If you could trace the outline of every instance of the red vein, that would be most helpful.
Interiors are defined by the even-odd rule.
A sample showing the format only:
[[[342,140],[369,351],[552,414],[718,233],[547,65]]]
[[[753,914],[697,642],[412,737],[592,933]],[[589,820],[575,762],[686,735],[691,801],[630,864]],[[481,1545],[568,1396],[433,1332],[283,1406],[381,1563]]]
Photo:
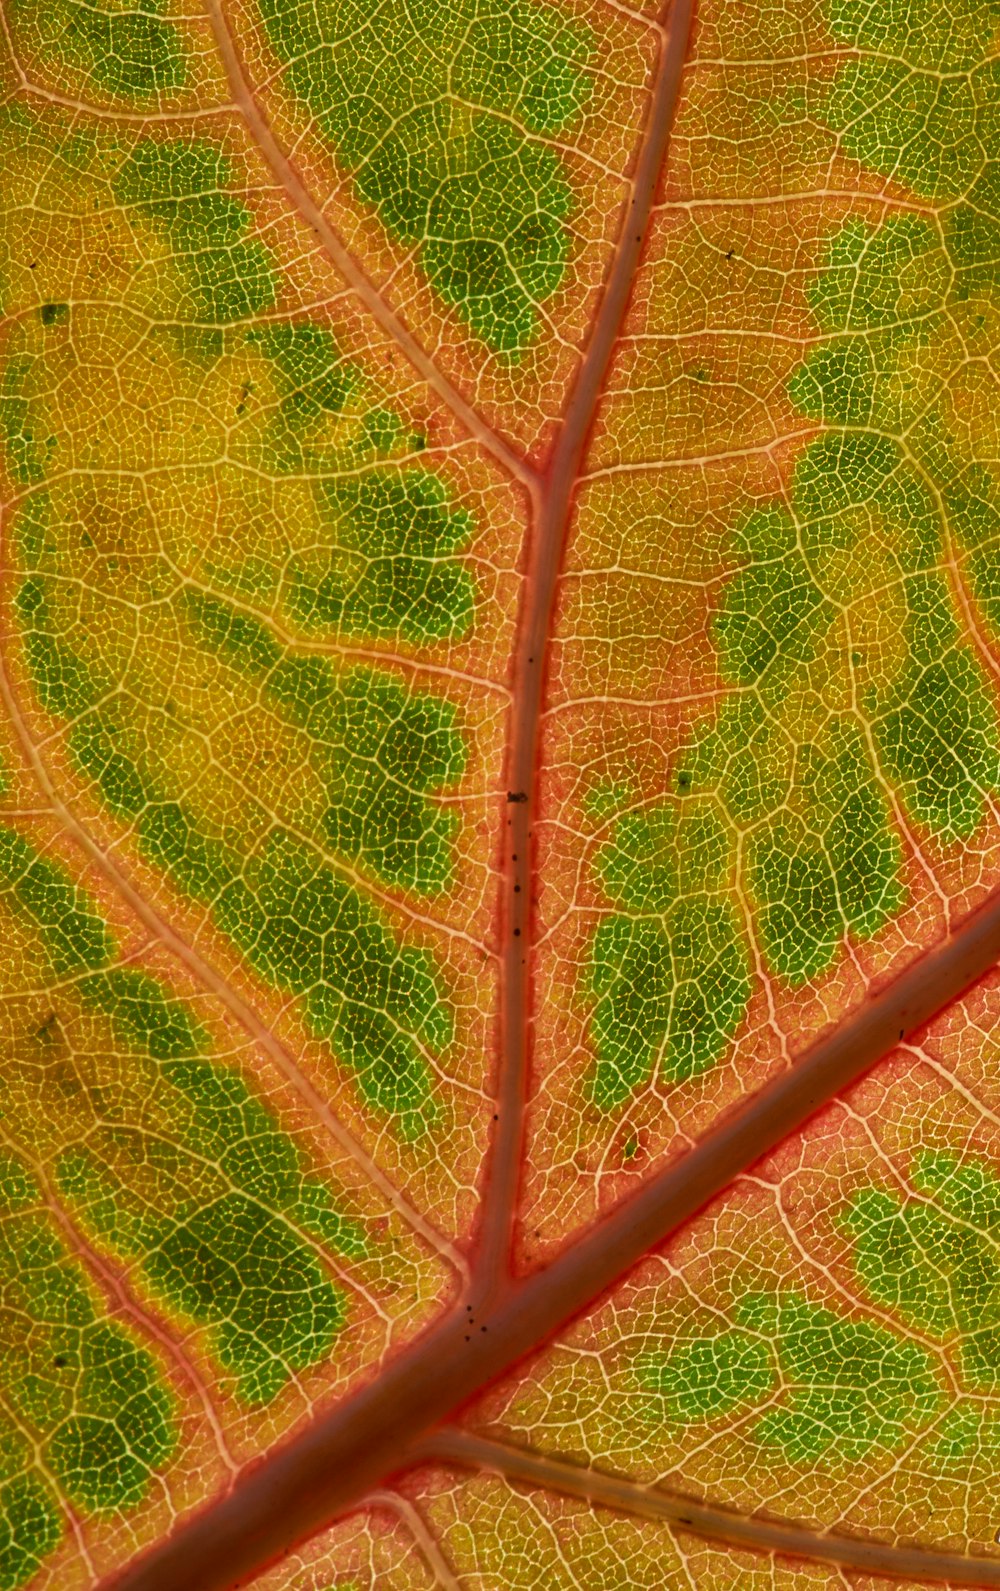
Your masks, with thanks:
[[[743,1515],[655,1489],[598,1470],[458,1432],[446,1432],[430,1441],[424,1450],[428,1459],[446,1459],[459,1465],[496,1471],[510,1479],[571,1495],[611,1509],[660,1521],[694,1535],[752,1551],[829,1563],[871,1574],[965,1587],[1000,1587],[1000,1559],[983,1559],[916,1546],[899,1546],[861,1537],[839,1536],[755,1515]]]
[[[487,1170],[479,1249],[473,1277],[489,1294],[509,1270],[524,1133],[524,1110],[529,1062],[530,948],[534,919],[531,884],[534,877],[532,833],[538,798],[537,777],[540,729],[555,597],[582,458],[633,287],[635,272],[647,238],[669,138],[691,26],[694,0],[673,0],[660,52],[647,121],[616,248],[588,347],[579,367],[543,481],[514,660],[514,701],[508,769],[509,793],[504,862],[507,892],[501,974],[501,1063],[497,1129]]]
[[[722,1119],[691,1149],[681,1154],[562,1252],[549,1266],[522,1280],[508,1282],[483,1319],[456,1307],[367,1384],[243,1472],[229,1492],[177,1527],[173,1534],[104,1583],[118,1591],[218,1591],[238,1585],[359,1502],[369,1490],[419,1461],[419,1444],[487,1386],[509,1372],[603,1295],[743,1172],[984,976],[1000,957],[1000,888],[944,941],[918,956],[792,1065]]]
[[[233,99],[268,167],[287,198],[314,233],[341,276],[383,330],[391,337],[413,366],[464,427],[512,476],[534,490],[536,476],[526,461],[496,433],[439,370],[420,343],[387,304],[312,197],[286,153],[281,148],[254,95],[232,33],[224,15],[221,0],[206,0],[206,8]]]

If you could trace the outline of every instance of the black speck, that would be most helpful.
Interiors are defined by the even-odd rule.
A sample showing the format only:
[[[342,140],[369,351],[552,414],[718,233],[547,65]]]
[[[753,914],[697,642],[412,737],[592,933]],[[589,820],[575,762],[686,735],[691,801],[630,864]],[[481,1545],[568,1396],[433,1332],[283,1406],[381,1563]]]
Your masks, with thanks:
[[[734,256],[734,250],[730,249],[725,256],[727,260],[731,260]]]
[[[513,792],[507,791],[507,803],[526,803],[528,798],[526,792],[522,791]]]
[[[40,308],[39,313],[42,323],[47,326],[64,321],[68,314],[68,304],[55,302],[43,304]]]
[[[520,928],[513,929],[514,937],[520,937],[521,932]]]
[[[686,789],[690,787],[692,777],[690,772],[683,771],[678,773],[677,779],[679,788]]]
[[[63,1356],[56,1356],[53,1361],[54,1366],[57,1368],[65,1368],[69,1361]]]

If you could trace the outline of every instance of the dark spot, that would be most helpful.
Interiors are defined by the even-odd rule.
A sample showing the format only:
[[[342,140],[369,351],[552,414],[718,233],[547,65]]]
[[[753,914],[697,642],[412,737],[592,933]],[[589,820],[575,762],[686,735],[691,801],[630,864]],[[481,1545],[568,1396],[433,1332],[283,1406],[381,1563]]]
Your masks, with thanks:
[[[731,249],[727,251],[725,258],[730,261],[734,256],[735,250]]]
[[[528,798],[524,791],[513,792],[507,791],[507,803],[526,803]]]
[[[53,1363],[56,1368],[64,1368],[69,1363],[66,1357],[60,1355],[54,1358]]]
[[[64,321],[68,314],[68,305],[64,303],[56,303],[52,302],[44,304],[40,307],[39,313],[42,323],[47,326]]]
[[[686,789],[690,787],[692,778],[691,773],[686,771],[678,772],[677,780],[679,788]]]
[[[520,928],[513,929],[514,937],[520,937],[521,932]]]

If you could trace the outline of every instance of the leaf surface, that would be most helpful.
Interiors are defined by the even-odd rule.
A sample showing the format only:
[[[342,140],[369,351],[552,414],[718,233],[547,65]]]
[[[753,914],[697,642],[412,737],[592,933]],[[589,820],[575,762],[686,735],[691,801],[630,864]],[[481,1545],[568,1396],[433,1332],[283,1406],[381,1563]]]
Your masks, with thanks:
[[[614,0],[163,4],[12,0],[3,21],[0,465],[3,470],[0,1187],[0,1587],[168,1588],[769,1587],[997,1585],[1000,1161],[995,1030],[1000,989],[1000,594],[996,345],[1000,235],[998,6],[973,0],[628,6]]]

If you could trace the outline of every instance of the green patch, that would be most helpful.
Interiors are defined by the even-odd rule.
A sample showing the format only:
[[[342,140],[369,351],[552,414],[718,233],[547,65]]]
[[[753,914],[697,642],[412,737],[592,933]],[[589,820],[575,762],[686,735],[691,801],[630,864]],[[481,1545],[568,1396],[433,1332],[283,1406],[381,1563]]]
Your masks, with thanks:
[[[953,1464],[969,1458],[982,1446],[981,1438],[983,1434],[983,1410],[971,1404],[962,1403],[948,1411],[939,1423],[933,1440],[929,1446],[930,1454],[942,1464]]]
[[[346,1318],[346,1299],[311,1240],[354,1259],[368,1250],[362,1227],[339,1212],[324,1185],[303,1175],[297,1148],[234,1070],[194,1058],[165,1060],[150,1097],[164,1127],[155,1132],[123,1122],[92,1136],[93,1147],[64,1154],[56,1165],[60,1191],[80,1212],[88,1229],[139,1268],[151,1289],[196,1323],[209,1327],[212,1348],[223,1368],[236,1375],[240,1397],[249,1404],[270,1401],[294,1373],[326,1357]],[[165,1044],[166,1022],[146,1023],[151,1057],[178,1056],[192,1047],[172,1014],[173,1038]],[[148,978],[145,989],[128,991],[133,1005],[175,1007]],[[138,1036],[133,1012],[124,1017],[124,1037],[133,1042]],[[130,1183],[130,1167],[142,1164],[142,1180]]]
[[[875,1448],[892,1451],[931,1419],[942,1401],[930,1354],[883,1327],[842,1318],[794,1293],[774,1295],[761,1293],[744,1298],[735,1311],[738,1324],[775,1342],[783,1386],[787,1389],[781,1406],[767,1411],[752,1429],[753,1438],[765,1447],[778,1448],[792,1464],[809,1464],[828,1452],[836,1461],[857,1462]]]
[[[804,559],[792,518],[778,508],[751,516],[737,532],[737,552],[746,562],[742,571],[726,584],[712,628],[718,650],[720,670],[726,682],[740,687],[771,683],[769,676],[786,676],[790,669],[815,659],[818,638],[831,620],[832,612]]]
[[[654,1394],[647,1411],[649,1417],[684,1424],[706,1421],[765,1402],[775,1383],[775,1365],[770,1347],[744,1331],[733,1330],[682,1344],[670,1354],[650,1352],[637,1356],[634,1371],[640,1388]]]
[[[56,633],[52,617],[48,583],[39,575],[32,575],[21,582],[15,593],[15,609],[20,620],[22,641],[28,665],[40,703],[44,710],[56,716],[73,719],[98,700],[102,692],[101,680],[90,665]]]
[[[116,203],[134,209],[169,241],[183,287],[179,308],[183,319],[215,326],[243,320],[272,305],[276,295],[276,279],[267,250],[257,241],[245,237],[252,220],[248,209],[226,191],[233,179],[231,162],[215,147],[205,142],[140,140],[122,166],[112,186]]]
[[[371,205],[396,241],[417,249],[422,267],[440,295],[492,349],[516,356],[539,332],[539,307],[561,284],[568,257],[572,196],[559,155],[533,134],[555,134],[578,115],[590,91],[585,69],[593,48],[587,31],[533,0],[465,0],[458,6],[425,8],[418,14],[402,0],[392,0],[375,15],[360,1],[298,10],[267,0],[262,11],[270,43],[286,66],[286,86],[295,98],[305,103],[351,174],[359,197]]]
[[[597,998],[591,1028],[598,1059],[590,1086],[591,1097],[603,1111],[622,1104],[655,1073],[662,1082],[676,1082],[699,1074],[716,1061],[743,1019],[750,991],[749,959],[737,911],[722,892],[722,871],[728,859],[725,835],[714,811],[703,803],[691,803],[680,815],[672,805],[626,815],[617,822],[612,840],[598,852],[597,864],[607,895],[625,911],[603,920],[593,942],[586,990]]]
[[[323,658],[289,655],[262,624],[217,599],[192,595],[186,606],[195,639],[223,657],[239,674],[261,680],[263,700],[306,736],[304,754],[316,769],[329,799],[324,825],[331,848],[386,883],[426,894],[440,893],[452,883],[454,839],[459,819],[428,801],[428,794],[456,785],[464,769],[466,753],[453,706],[436,695],[412,692],[388,674],[366,669],[339,671]]]
[[[134,969],[120,968],[86,977],[79,985],[80,994],[88,1005],[111,1016],[118,1031],[128,1044],[157,1060],[170,1060],[193,1055],[204,1039],[183,1003],[166,995],[161,985],[146,974]]]
[[[910,331],[929,321],[935,326],[949,286],[948,262],[940,246],[940,235],[931,222],[912,215],[893,216],[876,228],[857,218],[849,219],[831,239],[824,268],[809,288],[809,299],[822,331],[828,335],[900,330]]]
[[[113,952],[113,942],[102,919],[92,911],[89,899],[72,881],[64,869],[45,860],[12,829],[0,826],[0,893],[6,895],[10,911],[31,921],[42,936],[51,959],[52,972],[57,979],[83,969],[101,967]]]
[[[45,388],[47,377],[44,362],[25,348],[25,333],[14,328],[8,343],[0,375],[0,430],[5,448],[7,468],[16,485],[35,485],[44,479],[49,461],[58,444],[56,438],[47,432],[39,404],[34,401]]]
[[[104,92],[128,100],[149,101],[185,85],[187,71],[178,29],[162,18],[163,0],[146,0],[140,9],[97,4],[92,0],[57,0],[43,5],[34,0],[17,0],[12,9],[15,26],[28,32],[45,65],[58,76],[68,68]]]
[[[942,1401],[931,1357],[922,1349],[881,1326],[847,1320],[794,1292],[746,1294],[734,1309],[736,1329],[683,1342],[668,1353],[643,1353],[633,1367],[640,1388],[655,1394],[646,1411],[652,1417],[684,1423],[706,1422],[771,1404],[749,1428],[750,1438],[765,1448],[778,1449],[789,1463],[807,1466],[828,1455],[831,1462],[858,1462],[874,1449],[895,1450],[933,1418]]]
[[[749,873],[757,906],[757,927],[768,964],[795,986],[827,969],[847,934],[860,941],[871,937],[901,908],[906,894],[897,878],[902,848],[891,826],[887,803],[871,775],[860,731],[848,718],[837,723],[828,736],[837,749],[835,756],[809,745],[801,748],[795,762],[796,799],[804,816],[778,812],[753,838],[749,849]]]
[[[397,636],[416,644],[462,638],[471,628],[474,606],[473,577],[454,554],[470,539],[474,525],[468,510],[450,507],[446,488],[437,476],[423,469],[384,466],[324,482],[317,490],[323,519],[330,532],[330,543],[317,554],[301,555],[291,563],[291,612],[305,630],[333,629],[347,635]]]
[[[985,1162],[941,1152],[924,1152],[914,1159],[910,1178],[917,1197],[901,1198],[895,1191],[871,1186],[856,1193],[841,1224],[854,1240],[854,1261],[870,1297],[931,1336],[956,1345],[965,1383],[973,1390],[994,1390],[1000,1381],[1000,1180]]]
[[[839,135],[844,149],[876,171],[908,185],[916,194],[949,204],[944,223],[945,244],[961,277],[959,295],[994,282],[1000,257],[1000,164],[987,157],[996,148],[1000,117],[1000,73],[994,51],[999,12],[994,2],[924,7],[902,0],[876,7],[835,0],[831,20],[838,37],[867,53],[844,64],[823,97],[819,112]]]
[[[280,322],[247,332],[247,340],[258,345],[274,365],[281,401],[281,413],[287,424],[295,427],[324,413],[339,415],[359,386],[361,371],[343,358],[329,329],[309,322]]]
[[[0,1222],[0,1278],[2,1282],[5,1352],[0,1372],[0,1392],[22,1432],[39,1444],[46,1469],[76,1506],[88,1513],[132,1507],[148,1492],[152,1474],[167,1461],[176,1444],[171,1399],[152,1356],[122,1328],[97,1316],[82,1267],[67,1254],[24,1166],[5,1150],[0,1185],[14,1193]],[[10,1483],[20,1510],[17,1521],[8,1520],[7,1558],[14,1561],[51,1549],[59,1527],[43,1486],[33,1479]]]
[[[41,1476],[30,1472],[0,1485],[0,1591],[14,1591],[32,1578],[45,1558],[57,1545],[63,1530],[61,1514],[50,1489]]]

